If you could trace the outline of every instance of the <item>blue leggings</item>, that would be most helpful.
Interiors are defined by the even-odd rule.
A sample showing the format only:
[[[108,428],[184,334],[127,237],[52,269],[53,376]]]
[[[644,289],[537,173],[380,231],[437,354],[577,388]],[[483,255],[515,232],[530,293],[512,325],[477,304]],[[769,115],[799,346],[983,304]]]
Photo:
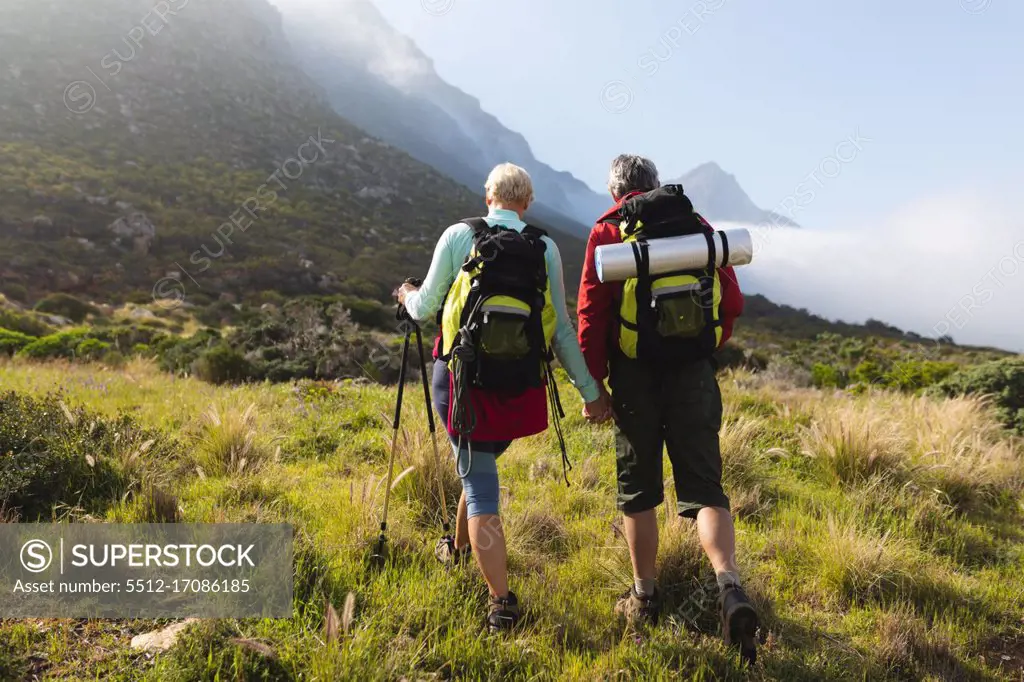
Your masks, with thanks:
[[[511,445],[510,441],[474,441],[472,443],[472,457],[470,470],[467,475],[461,477],[463,488],[466,498],[469,518],[487,514],[496,516],[499,512],[499,482],[496,464],[496,459]],[[434,407],[440,418],[442,427],[447,424],[451,396],[450,375],[446,363],[435,360],[433,367],[432,392]],[[465,441],[460,452],[457,439],[449,436],[461,475],[470,465],[469,450]]]

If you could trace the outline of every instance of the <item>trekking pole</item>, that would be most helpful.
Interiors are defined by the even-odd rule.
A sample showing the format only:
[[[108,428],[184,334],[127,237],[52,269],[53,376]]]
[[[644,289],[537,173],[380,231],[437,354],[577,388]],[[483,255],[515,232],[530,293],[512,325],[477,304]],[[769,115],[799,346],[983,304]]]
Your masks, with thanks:
[[[384,561],[384,550],[386,542],[387,520],[392,482],[394,473],[394,465],[400,426],[401,411],[403,399],[406,368],[412,332],[411,326],[406,326],[398,384],[398,390],[393,427],[393,433],[389,461],[387,484],[385,491],[385,498],[376,552],[372,558],[378,562]]]
[[[440,466],[442,461],[439,454],[436,438],[436,430],[431,398],[429,381],[427,376],[425,356],[421,330],[419,326],[409,318],[415,331],[416,339],[419,354],[421,375],[431,443],[435,462]],[[447,545],[451,554],[454,555],[455,541],[451,534],[450,521],[450,516],[447,505],[443,476],[440,469],[437,469],[437,479],[442,511],[442,525],[444,534],[439,544]]]

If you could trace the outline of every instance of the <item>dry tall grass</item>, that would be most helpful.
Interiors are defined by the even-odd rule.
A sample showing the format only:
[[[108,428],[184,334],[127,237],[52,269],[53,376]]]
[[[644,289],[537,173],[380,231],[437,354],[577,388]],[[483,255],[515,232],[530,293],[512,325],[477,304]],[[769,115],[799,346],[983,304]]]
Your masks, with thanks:
[[[274,446],[275,439],[267,434],[260,427],[255,403],[250,403],[243,411],[233,407],[219,407],[212,405],[201,415],[193,437],[192,462],[202,474],[214,476],[247,474],[258,471],[269,463],[280,459],[280,448]]]
[[[403,473],[396,475],[396,481],[392,483],[394,492],[404,497],[415,505],[418,519],[425,526],[435,525],[439,527],[442,521],[442,488],[450,519],[454,520],[455,507],[462,490],[461,482],[453,464],[452,446],[444,433],[436,435],[437,451],[435,455],[430,435],[419,429],[400,432],[396,461],[396,471],[401,468]]]
[[[880,393],[856,400],[841,396],[825,397],[810,407],[812,424],[801,432],[801,441],[806,453],[822,463],[826,471],[845,483],[859,482],[875,476],[912,480],[921,487],[939,490],[954,506],[965,508],[1002,491],[1021,491],[1024,487],[1024,452],[1019,441],[1008,436],[995,419],[986,400],[973,397],[939,400],[930,397]]]
[[[822,464],[825,470],[842,482],[850,483],[864,480],[874,475],[897,474],[908,464],[908,444],[899,427],[891,418],[879,413],[871,404],[847,403],[829,405],[827,410],[818,410],[811,425],[801,430],[801,440],[805,453]]]
[[[852,523],[828,517],[825,527],[827,532],[819,534],[812,545],[815,559],[818,564],[817,576],[822,585],[844,605],[863,603],[870,599],[878,600],[903,590],[918,578],[922,566],[908,543],[888,532],[881,534],[869,534]]]

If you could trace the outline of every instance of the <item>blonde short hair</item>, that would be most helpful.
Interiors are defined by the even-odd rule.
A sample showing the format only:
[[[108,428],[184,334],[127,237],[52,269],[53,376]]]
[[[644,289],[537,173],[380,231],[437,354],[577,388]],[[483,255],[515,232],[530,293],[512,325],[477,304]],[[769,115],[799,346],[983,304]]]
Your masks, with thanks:
[[[505,163],[497,166],[491,171],[485,184],[487,196],[505,205],[528,204],[533,200],[533,189],[531,177],[526,170],[511,163]]]

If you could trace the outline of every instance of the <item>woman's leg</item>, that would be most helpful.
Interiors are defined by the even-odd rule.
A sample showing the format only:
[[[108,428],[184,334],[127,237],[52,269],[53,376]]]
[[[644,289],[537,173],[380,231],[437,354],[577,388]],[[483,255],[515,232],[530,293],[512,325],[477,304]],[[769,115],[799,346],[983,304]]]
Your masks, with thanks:
[[[506,544],[502,525],[499,514],[499,486],[495,453],[486,451],[480,452],[474,446],[471,458],[465,445],[459,455],[461,472],[468,467],[469,471],[462,479],[467,510],[468,530],[472,551],[493,597],[504,597],[508,596]]]
[[[505,598],[509,595],[508,582],[506,545],[500,516],[493,514],[482,514],[469,519],[469,530],[475,557],[486,582],[492,597]]]
[[[455,535],[455,540],[456,548],[461,551],[467,547],[470,543],[470,534],[468,522],[467,504],[465,490],[460,495],[456,516]]]

